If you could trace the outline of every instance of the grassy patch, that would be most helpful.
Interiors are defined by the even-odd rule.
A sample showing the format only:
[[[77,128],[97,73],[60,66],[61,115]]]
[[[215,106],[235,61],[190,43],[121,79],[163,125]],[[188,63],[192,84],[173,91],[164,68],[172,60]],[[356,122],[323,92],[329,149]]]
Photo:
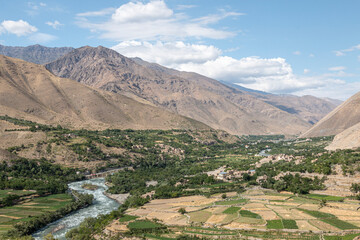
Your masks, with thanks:
[[[150,230],[163,228],[163,226],[162,225],[151,221],[145,220],[140,220],[132,222],[131,222],[127,225],[130,230]]]
[[[199,212],[194,212],[187,214],[190,216],[190,220],[193,222],[206,222],[208,218],[209,219],[212,214],[212,213],[205,211],[197,211]]]
[[[360,228],[350,223],[343,221],[339,219],[335,218],[336,219],[320,219],[323,221],[338,228],[342,230],[353,229],[358,229]]]
[[[246,217],[251,218],[261,219],[261,216],[257,214],[247,210],[240,210],[240,214],[242,217]]]
[[[317,194],[308,194],[304,196],[306,196],[306,197],[314,199],[321,200],[323,199],[329,201],[342,201],[346,198],[342,197],[336,196],[325,195]]]
[[[284,219],[282,220],[283,226],[285,229],[298,229],[298,227],[295,220],[290,220]]]
[[[222,201],[216,202],[216,205],[232,205],[243,204],[247,202],[249,200],[247,199],[238,199],[234,200]]]
[[[73,200],[71,196],[67,194],[55,194],[50,196],[36,198],[26,203],[9,207],[1,208],[0,210],[0,214],[5,216],[0,218],[0,229],[5,229],[6,231],[11,229],[13,225],[19,222],[24,222],[28,221],[32,219],[32,217],[38,216],[45,212],[54,211],[60,208],[65,206]],[[8,215],[10,217],[4,217]],[[0,230],[1,233],[4,230]]]
[[[324,239],[327,240],[351,240],[360,235],[359,233],[354,233],[356,234],[350,234],[342,236],[328,236],[324,235]]]
[[[23,196],[30,195],[35,193],[35,191],[27,190],[0,190],[0,199],[1,199],[5,197],[10,194],[14,194],[19,196]]]
[[[360,228],[350,223],[343,221],[339,219],[334,215],[333,214],[325,213],[317,211],[302,209],[298,209],[310,215],[319,219],[324,222],[336,227],[342,230],[351,229],[358,229]]]
[[[283,220],[267,220],[267,225],[266,225],[268,229],[283,229],[284,227],[282,221]]]
[[[137,216],[127,215],[122,216],[124,217],[119,218],[119,220],[117,221],[122,222],[126,222],[134,220],[138,218]]]
[[[227,208],[224,212],[223,210],[223,213],[228,214],[233,214],[238,212],[241,208],[239,207],[231,207]]]

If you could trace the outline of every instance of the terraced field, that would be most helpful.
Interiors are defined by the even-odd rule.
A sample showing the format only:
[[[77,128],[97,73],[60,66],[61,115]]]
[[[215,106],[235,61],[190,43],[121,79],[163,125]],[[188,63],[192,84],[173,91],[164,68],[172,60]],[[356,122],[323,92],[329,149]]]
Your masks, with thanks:
[[[360,235],[360,211],[357,211],[360,201],[350,199],[342,197],[314,194],[310,194],[303,196],[298,196],[288,193],[278,193],[270,190],[260,189],[253,189],[241,194],[227,193],[228,199],[222,199],[220,195],[215,195],[209,198],[201,196],[184,197],[165,200],[154,200],[138,209],[129,209],[127,214],[139,217],[138,220],[145,219],[157,219],[171,228],[176,228],[176,231],[189,235],[208,236],[222,236],[222,238],[234,238],[240,234],[244,236],[250,232],[269,236],[275,232],[281,231],[291,239],[292,234],[305,234],[307,239],[315,239],[327,232],[326,239],[334,239],[333,236],[343,240],[343,235],[347,235],[346,239],[351,239],[352,234]],[[177,211],[183,207],[187,212],[183,215]],[[166,237],[171,237],[171,234]]]
[[[22,204],[16,205],[10,207],[0,208],[0,235],[5,232],[12,228],[12,226],[18,222],[25,221],[29,221],[33,216],[37,216],[42,214],[42,213],[50,211],[54,211],[68,204],[72,199],[70,195],[66,194],[57,194],[48,196],[36,198],[28,201]]]

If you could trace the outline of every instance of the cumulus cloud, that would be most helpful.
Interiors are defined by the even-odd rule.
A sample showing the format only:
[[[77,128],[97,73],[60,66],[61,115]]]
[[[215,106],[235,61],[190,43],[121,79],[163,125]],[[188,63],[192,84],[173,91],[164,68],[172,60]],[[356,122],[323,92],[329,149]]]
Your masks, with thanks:
[[[296,55],[301,55],[301,52],[299,51],[294,51],[293,54]]]
[[[49,21],[45,23],[55,29],[59,29],[57,28],[61,26],[64,25],[60,23],[60,22],[56,20],[53,22]]]
[[[118,23],[126,23],[156,21],[156,20],[167,19],[174,14],[172,10],[167,7],[164,1],[153,1],[146,4],[141,3],[143,2],[130,2],[119,7],[112,16],[112,20]]]
[[[151,62],[155,62],[159,64],[168,66],[176,68],[179,64],[194,63],[201,64],[206,62],[210,60],[214,60],[218,58],[221,54],[221,50],[213,46],[194,44],[185,43],[180,41],[174,42],[168,42],[164,43],[159,41],[153,44],[149,42],[131,41],[125,41],[113,47],[113,49],[126,56],[131,57],[139,57],[147,61]]]
[[[28,35],[32,33],[37,32],[38,29],[27,22],[22,20],[14,21],[10,20],[6,20],[1,23],[1,26],[3,30],[3,31],[8,33],[17,35],[18,36],[23,36]]]
[[[80,27],[89,29],[93,32],[98,32],[101,38],[118,41],[137,40],[176,40],[188,38],[200,38],[223,39],[236,35],[232,32],[213,28],[208,26],[228,17],[242,15],[241,13],[221,11],[219,14],[215,14],[195,19],[191,19],[183,13],[176,13],[165,4],[164,0],[155,0],[145,3],[139,1],[126,3],[114,10],[111,16],[101,22],[97,22],[93,20],[89,20],[89,17],[95,16],[97,12],[87,13],[77,13],[78,19],[77,23]],[[101,10],[100,13],[109,13],[109,11]]]
[[[29,40],[35,43],[47,43],[51,41],[56,40],[57,38],[56,36],[44,33],[38,33],[31,35],[29,38]]]
[[[125,56],[132,57],[139,57],[148,62],[154,62],[177,70],[195,72],[216,79],[234,83],[245,87],[268,92],[277,93],[291,93],[299,95],[306,94],[343,99],[350,96],[354,91],[346,82],[340,78],[351,76],[344,72],[345,68],[336,67],[330,69],[337,70],[321,75],[313,76],[309,75],[310,70],[304,68],[304,76],[295,75],[291,66],[284,58],[272,58],[248,57],[237,59],[227,56],[222,56],[223,52],[219,49],[211,45],[195,44],[186,43],[181,41],[171,42],[166,42],[158,41],[154,42],[144,41],[124,41],[112,48]],[[331,95],[336,88],[339,93],[336,95]]]

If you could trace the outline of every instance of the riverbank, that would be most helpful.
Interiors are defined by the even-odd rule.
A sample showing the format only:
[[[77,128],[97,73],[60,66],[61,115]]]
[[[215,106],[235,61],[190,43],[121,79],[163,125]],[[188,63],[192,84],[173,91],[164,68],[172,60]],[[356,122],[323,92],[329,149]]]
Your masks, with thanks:
[[[119,204],[123,204],[130,195],[129,193],[123,194],[113,194],[105,192],[103,194],[109,198],[114,200],[118,202]]]

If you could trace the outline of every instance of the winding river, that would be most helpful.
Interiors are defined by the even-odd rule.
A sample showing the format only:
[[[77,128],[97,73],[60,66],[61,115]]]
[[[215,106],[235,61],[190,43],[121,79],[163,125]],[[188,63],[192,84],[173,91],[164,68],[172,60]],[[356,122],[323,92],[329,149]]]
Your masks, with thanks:
[[[119,203],[109,198],[102,193],[108,188],[106,187],[104,178],[97,178],[99,179],[94,179],[75,182],[69,184],[69,188],[77,191],[81,193],[85,193],[94,195],[94,201],[92,205],[86,208],[82,209],[70,214],[59,220],[48,225],[44,228],[32,235],[36,240],[40,240],[45,238],[43,237],[51,232],[56,239],[65,240],[65,234],[70,230],[79,226],[81,222],[85,219],[89,217],[96,217],[101,214],[106,214],[111,212],[119,207]],[[99,187],[95,190],[88,190],[81,187],[84,183],[90,183]]]

